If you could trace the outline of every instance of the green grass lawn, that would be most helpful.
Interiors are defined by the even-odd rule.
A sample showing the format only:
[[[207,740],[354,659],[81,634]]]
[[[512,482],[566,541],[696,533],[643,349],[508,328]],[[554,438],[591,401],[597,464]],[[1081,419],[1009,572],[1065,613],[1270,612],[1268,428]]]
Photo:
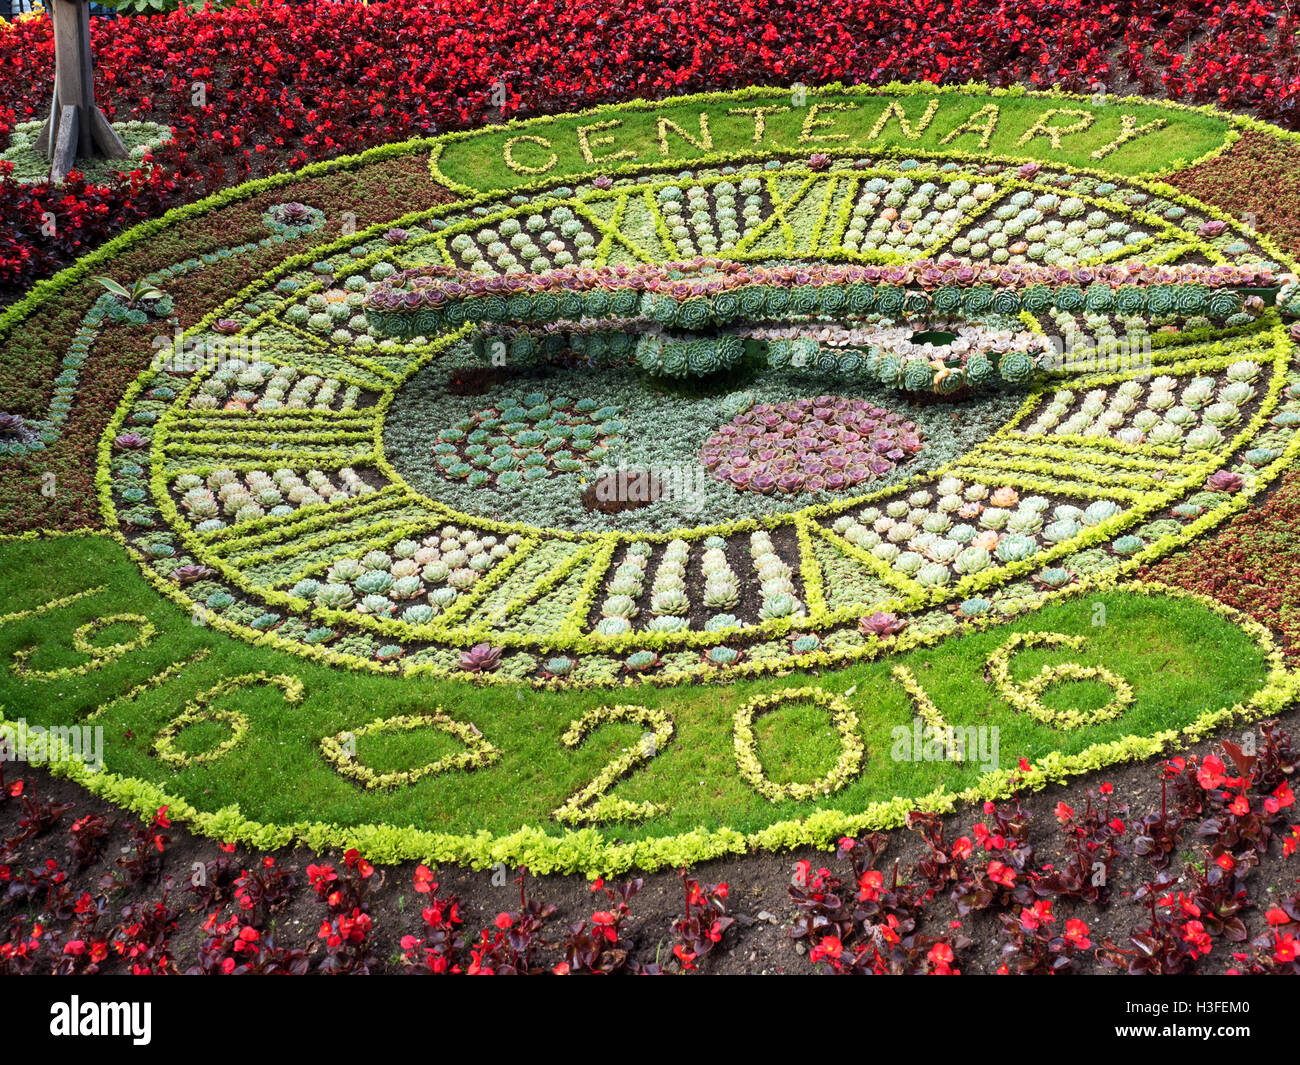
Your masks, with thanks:
[[[598,727],[574,750],[558,739],[574,719],[602,704],[635,703],[667,710],[676,730],[669,743],[613,787],[617,798],[658,804],[663,812],[645,822],[602,826],[607,839],[626,841],[723,826],[747,833],[824,808],[855,813],[873,802],[972,785],[983,771],[979,765],[893,759],[894,728],[911,726],[913,705],[889,669],[905,664],[950,724],[997,726],[1002,767],[1054,751],[1073,753],[1093,744],[1185,725],[1202,713],[1250,697],[1268,673],[1263,654],[1246,634],[1195,601],[1118,592],[1059,603],[1005,626],[952,638],[930,648],[817,676],[771,677],[725,685],[557,693],[443,680],[345,672],[234,640],[197,624],[150,588],[118,544],[92,536],[0,544],[0,615],[103,584],[107,590],[47,613],[0,624],[0,701],[5,717],[40,724],[77,724],[99,709],[108,771],[153,782],[204,811],[237,804],[245,816],[271,823],[389,824],[457,834],[508,833],[526,824],[561,835],[551,812],[625,749],[642,741],[643,726],[616,722]],[[732,738],[733,714],[741,704],[772,690],[811,685],[848,696],[868,752],[863,770],[844,787],[817,802],[768,802],[737,771]],[[409,786],[369,791],[340,774],[321,756],[320,739],[393,714],[417,714],[439,708],[454,719],[473,723],[500,755],[488,768],[434,773]],[[1084,649],[1025,649],[1012,660],[1012,677],[1021,682],[1047,664],[1102,665],[1130,681],[1136,701],[1116,720],[1067,732],[1047,727],[1002,702],[983,675],[986,658],[1015,631],[1052,631],[1085,636]],[[240,745],[210,762],[172,769],[151,751],[157,735],[195,695],[235,675],[258,672],[296,676],[304,685],[301,702],[288,702],[278,687],[252,685],[213,700],[213,707],[244,713],[250,726]],[[777,783],[812,781],[824,775],[840,755],[840,740],[824,708],[794,701],[759,716],[755,725],[756,748],[768,778]],[[147,615],[158,632],[147,645],[84,675],[46,679],[17,676],[12,668],[13,652],[30,647],[29,669],[51,671],[88,661],[69,645],[75,628],[106,613]],[[356,743],[358,760],[379,772],[424,765],[462,749],[461,741],[434,727],[362,736]],[[1054,708],[1100,706],[1111,699],[1110,688],[1088,681],[1053,686],[1042,699]],[[204,722],[179,730],[174,746],[192,755],[210,750],[231,736],[222,722]],[[111,700],[204,648],[211,653],[133,700]],[[139,625],[122,623],[102,629],[94,639],[101,646],[136,638]],[[1095,602],[1106,604],[1105,625],[1093,626]]]
[[[444,144],[436,166],[450,180],[476,191],[513,187],[532,181],[610,172],[615,168],[669,162],[679,166],[699,157],[745,152],[880,151],[1036,159],[1079,167],[1099,167],[1122,176],[1171,171],[1222,145],[1231,126],[1224,118],[1152,104],[1121,103],[1115,96],[1084,99],[926,91],[911,94],[811,88],[799,104],[791,90],[760,90],[704,101],[689,98],[611,106],[568,117],[533,119],[514,127],[490,128]],[[876,130],[890,103],[897,102],[907,119],[907,130],[895,112]],[[1050,133],[1032,134],[1039,123],[1059,130],[1055,147]],[[765,108],[759,138],[754,108]],[[1133,134],[1116,145],[1128,122]],[[707,137],[701,124],[701,113],[707,114]],[[988,107],[998,108],[973,122]],[[1087,128],[1064,132],[1084,122]],[[926,121],[932,100],[938,103]]]

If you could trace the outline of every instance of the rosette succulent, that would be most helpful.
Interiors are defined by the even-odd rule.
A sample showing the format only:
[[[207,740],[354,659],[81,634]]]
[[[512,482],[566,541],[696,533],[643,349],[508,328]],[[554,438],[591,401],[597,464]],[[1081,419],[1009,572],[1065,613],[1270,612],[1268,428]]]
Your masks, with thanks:
[[[921,451],[921,437],[913,424],[892,413],[863,401],[828,396],[771,405],[760,404],[735,417],[705,442],[700,451],[700,461],[713,478],[743,491],[786,493],[846,490],[888,474],[898,463]]]
[[[859,628],[863,635],[875,636],[884,638],[894,636],[901,632],[906,626],[907,622],[892,612],[881,612],[877,611],[865,616],[860,620]]]
[[[1244,480],[1241,475],[1229,470],[1218,470],[1207,479],[1206,488],[1211,491],[1232,494],[1239,492],[1243,486]]]
[[[460,652],[458,660],[460,668],[465,672],[474,673],[490,672],[496,670],[501,664],[503,648],[495,647],[488,643],[484,642],[475,645],[468,649]]]

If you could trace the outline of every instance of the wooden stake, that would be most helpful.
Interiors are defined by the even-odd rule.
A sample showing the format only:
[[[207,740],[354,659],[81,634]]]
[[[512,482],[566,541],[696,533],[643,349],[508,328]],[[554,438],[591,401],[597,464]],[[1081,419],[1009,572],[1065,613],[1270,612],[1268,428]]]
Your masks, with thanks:
[[[50,176],[52,181],[57,182],[62,181],[70,170],[74,169],[78,145],[80,144],[78,110],[74,105],[65,105],[61,110],[54,150],[52,155]]]

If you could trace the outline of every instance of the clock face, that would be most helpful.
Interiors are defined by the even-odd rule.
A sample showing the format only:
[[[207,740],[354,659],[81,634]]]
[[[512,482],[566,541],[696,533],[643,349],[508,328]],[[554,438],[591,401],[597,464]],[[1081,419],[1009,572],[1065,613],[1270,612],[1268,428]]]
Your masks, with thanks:
[[[901,156],[826,158],[752,161],[665,174],[654,170],[443,207],[335,243],[319,262],[292,258],[154,362],[108,431],[103,471],[148,470],[148,493],[113,491],[108,513],[159,576],[187,567],[181,587],[194,609],[252,637],[272,633],[280,647],[327,647],[344,664],[432,674],[458,672],[462,653],[482,643],[501,650],[502,677],[552,685],[613,683],[632,669],[674,683],[733,667],[780,668],[811,654],[825,664],[861,651],[863,615],[883,614],[921,631],[948,632],[968,619],[1017,615],[1082,582],[1134,570],[1235,506],[1232,489],[1270,471],[1291,428],[1273,419],[1294,351],[1275,310],[1213,323],[1164,308],[1128,318],[1113,306],[901,321],[818,318],[752,335],[816,341],[815,350],[971,350],[1028,335],[1058,350],[1058,369],[1027,386],[946,398],[886,389],[814,356],[801,365],[741,366],[694,386],[648,376],[598,334],[581,337],[549,360],[520,354],[509,335],[476,335],[472,326],[398,340],[379,336],[364,314],[365,296],[397,272],[439,264],[487,275],[578,266],[613,269],[707,257],[765,266],[827,262],[901,265],[954,256],[977,264],[1085,267],[1112,263],[1278,265],[1278,255],[1247,230],[1150,184],[1064,168]],[[291,233],[322,224],[310,208],[280,203],[264,219],[271,230]],[[1219,471],[1241,468],[1237,481],[1206,487]],[[149,425],[143,447],[120,438]]]
[[[1266,233],[1172,187],[1244,169],[1233,153],[1234,119],[1203,110],[985,90],[828,89],[799,104],[773,89],[646,102],[413,142],[233,190],[128,234],[15,308],[61,360],[46,409],[0,415],[0,505],[49,468],[49,511],[76,534],[0,542],[0,709],[24,707],[35,726],[103,725],[106,772],[66,768],[90,789],[148,812],[166,804],[205,833],[258,846],[356,847],[374,861],[429,860],[611,873],[835,839],[1005,792],[1014,774],[1036,783],[1148,756],[1287,703],[1298,684],[1266,628],[1220,601],[1152,580],[1154,564],[1253,506],[1300,454],[1300,382],[1289,318],[1295,286],[1240,291],[1242,278],[1295,269]],[[712,301],[703,320],[658,302],[699,284]],[[718,333],[720,278],[744,272],[733,310]],[[450,282],[475,295],[473,316],[438,303]]]

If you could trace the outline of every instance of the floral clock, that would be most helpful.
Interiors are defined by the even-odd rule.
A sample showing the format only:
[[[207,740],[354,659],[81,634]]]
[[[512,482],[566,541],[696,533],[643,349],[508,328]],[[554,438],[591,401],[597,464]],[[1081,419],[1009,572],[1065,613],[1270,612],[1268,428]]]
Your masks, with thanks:
[[[1292,344],[1275,310],[1235,323],[1157,306],[1136,314],[1084,304],[987,318],[991,330],[1054,339],[1081,367],[954,405],[953,414],[978,430],[957,443],[930,434],[908,403],[841,368],[767,366],[691,396],[675,396],[595,347],[600,331],[548,362],[512,353],[518,338],[487,341],[502,349],[500,383],[477,398],[450,395],[447,371],[493,365],[465,324],[392,340],[365,317],[365,299],[398,272],[429,263],[460,267],[472,276],[675,261],[701,252],[747,262],[898,262],[959,256],[975,264],[1050,266],[1070,277],[1120,261],[1285,269],[1262,239],[1134,181],[1115,182],[1062,167],[970,165],[949,159],[834,157],[818,172],[801,159],[734,164],[539,190],[465,211],[451,207],[344,246],[317,262],[286,266],[199,340],[206,350],[256,351],[256,357],[213,360],[214,369],[150,375],[105,442],[108,468],[149,471],[146,500],[107,496],[114,518],[162,578],[179,578],[194,607],[357,666],[421,673],[468,672],[545,683],[619,684],[631,673],[684,682],[719,670],[845,660],[868,647],[862,616],[892,613],[917,632],[952,632],[963,618],[1020,613],[1075,582],[1129,571],[1218,519],[1287,459]],[[800,489],[764,495],[718,451],[728,434],[779,416],[786,405],[808,416],[808,452],[776,469]],[[582,509],[582,487],[603,465],[675,470],[700,462],[713,469],[704,487],[601,522]],[[835,444],[835,416],[870,399],[878,413],[861,454]],[[843,326],[826,315],[805,316],[805,336]],[[907,427],[892,447],[871,450],[891,420]]]
[[[1124,586],[1145,565],[1225,520],[1295,460],[1300,401],[1285,279],[1292,265],[1268,237],[1157,180],[1185,113],[1144,103],[1083,123],[1078,101],[919,91],[896,96],[846,92],[800,109],[747,94],[672,101],[671,119],[647,104],[411,146],[462,198],[321,241],[323,210],[289,198],[265,209],[263,238],[227,253],[283,245],[284,259],[159,352],[125,395],[98,445],[99,499],[105,522],[154,587],[185,608],[198,631],[247,642],[285,662],[438,690],[443,706],[427,715],[334,722],[320,738],[312,769],[393,805],[350,810],[375,830],[420,808],[447,853],[478,861],[525,857],[551,867],[674,861],[682,832],[706,829],[700,853],[826,837],[848,825],[891,823],[928,788],[939,805],[957,797],[927,768],[907,796],[853,783],[886,754],[835,672],[979,640],[1001,699],[1071,771],[1098,762],[1101,742],[1151,743],[1161,727],[1204,727],[1204,715],[1165,720],[1102,662],[1019,681],[999,655],[1087,654],[1082,636],[1008,645],[1005,634]],[[489,723],[501,707],[572,692],[583,701],[555,711],[569,726],[548,759],[588,748],[607,725],[641,737],[621,757],[562,779],[552,807],[493,813],[498,833],[549,817],[560,825],[510,845],[468,844],[470,783],[444,816],[437,797],[451,779],[520,771]],[[671,694],[703,683],[736,691],[716,731],[737,737],[733,800],[674,811],[669,788],[610,790],[688,739]],[[249,714],[207,708],[239,687],[209,691],[163,728],[156,765],[200,779],[258,732]],[[776,780],[759,753],[774,722],[812,716],[843,740],[807,780]],[[412,770],[366,768],[356,745],[398,745],[423,723],[452,748]],[[63,384],[74,395],[85,354],[128,308],[110,293],[86,314]],[[946,719],[909,665],[889,714]],[[22,449],[60,446],[59,406],[8,433]],[[1198,603],[1212,623],[1247,632],[1269,685],[1281,684],[1263,632]],[[616,508],[592,503],[616,473],[654,488]],[[1102,690],[1095,712],[1062,710],[1047,690],[1073,684]],[[1231,122],[1192,111],[1208,153],[1232,142]],[[226,737],[202,754],[184,755],[184,730],[207,723]],[[963,783],[972,795],[1005,786],[1007,769],[991,766]],[[153,271],[158,292],[205,263],[195,259]],[[393,854],[425,853],[434,835],[390,840]],[[574,853],[557,857],[564,831],[593,833]],[[619,150],[621,129],[638,130],[647,151]],[[1094,729],[1090,746],[1058,738]]]

